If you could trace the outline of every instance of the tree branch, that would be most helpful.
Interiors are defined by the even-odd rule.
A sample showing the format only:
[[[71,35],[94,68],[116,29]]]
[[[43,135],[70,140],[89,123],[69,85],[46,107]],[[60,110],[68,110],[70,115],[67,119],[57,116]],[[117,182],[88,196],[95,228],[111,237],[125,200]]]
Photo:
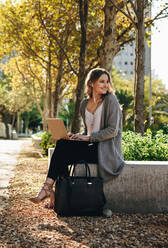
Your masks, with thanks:
[[[37,75],[35,74],[37,73],[34,73],[31,67],[30,60],[28,64],[29,65],[30,73],[34,76],[32,77],[36,78],[39,83],[39,85],[43,94],[44,94],[44,90],[42,86],[41,85],[41,81]]]
[[[123,46],[128,43],[130,43],[130,42],[135,40],[135,38],[133,37],[129,38],[131,39],[126,40],[121,43],[121,46]]]
[[[49,63],[46,60],[39,55],[33,50],[29,41],[25,39],[21,38],[23,37],[21,36],[19,31],[17,27],[16,32],[17,30],[18,40],[20,40],[16,42],[19,43],[21,41],[22,41],[23,47],[23,49],[21,50],[24,55],[28,58],[30,58],[30,54],[28,54],[25,52],[24,45],[27,50],[28,48],[28,50],[31,54],[37,58],[38,58],[43,62],[46,64]],[[15,23],[10,19],[8,18],[10,22],[13,26],[14,27],[16,27],[16,23]],[[57,69],[57,68],[53,63],[52,65],[53,67]],[[7,16],[6,17],[7,19]]]
[[[118,10],[130,20],[136,29],[136,22],[131,18],[133,17],[129,15],[115,4],[114,1],[115,0],[110,0],[113,6]]]
[[[78,75],[78,74],[74,68],[73,67],[71,63],[67,54],[61,44],[56,36],[49,32],[45,24],[41,14],[41,10],[40,1],[39,2],[39,6],[38,10],[40,19],[42,25],[45,29],[49,36],[50,37],[52,37],[56,42],[62,51],[65,57],[66,58],[69,65],[71,69],[74,73],[74,74]]]
[[[128,0],[128,1],[131,5],[132,9],[133,9],[136,16],[137,16],[137,10],[135,6],[135,5],[132,0]],[[143,0],[141,0],[141,1],[142,1]]]
[[[30,89],[32,88],[28,88],[28,89],[30,93],[32,98],[33,98],[36,105],[38,109],[41,114],[42,116],[43,114],[43,112],[41,108],[39,103],[38,102],[36,95],[34,95],[32,90]],[[16,68],[17,66],[18,71],[21,75],[24,82],[26,81],[26,78],[23,73],[19,68],[17,61],[15,62],[16,64]]]
[[[117,36],[117,41],[119,41],[127,32],[131,30],[133,26],[132,22],[131,22],[128,27],[124,30],[123,31],[121,34]]]
[[[159,12],[154,18],[144,23],[148,26],[150,25],[156,20],[157,20],[168,17],[168,13],[166,17],[166,13],[164,17],[160,16],[162,15],[164,11],[168,9],[168,6],[166,7]]]
[[[101,64],[99,62],[97,63],[93,66],[93,65],[97,60],[98,62],[98,58],[93,58],[91,62],[90,63],[89,67],[87,68],[86,69],[86,74],[92,69],[97,67]]]

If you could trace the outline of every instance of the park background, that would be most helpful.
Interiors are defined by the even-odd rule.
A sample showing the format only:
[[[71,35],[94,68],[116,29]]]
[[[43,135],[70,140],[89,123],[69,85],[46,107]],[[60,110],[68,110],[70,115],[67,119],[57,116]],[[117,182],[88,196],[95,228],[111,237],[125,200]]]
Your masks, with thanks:
[[[49,134],[45,132],[47,127],[46,122],[47,118],[59,117],[63,119],[68,131],[77,132],[81,130],[81,122],[79,108],[81,102],[85,94],[84,85],[86,75],[89,70],[96,67],[102,67],[108,70],[112,77],[116,95],[122,107],[123,117],[123,138],[124,146],[128,143],[134,144],[133,151],[136,147],[141,155],[146,143],[148,144],[147,154],[140,156],[134,154],[130,156],[130,147],[124,153],[126,159],[167,160],[168,104],[168,96],[166,72],[163,74],[156,63],[157,59],[153,54],[163,54],[158,62],[161,69],[165,68],[166,62],[163,52],[167,52],[166,47],[162,47],[166,40],[153,39],[154,35],[161,30],[162,25],[167,23],[167,11],[168,7],[166,1],[115,1],[110,0],[102,1],[50,1],[23,1],[2,1],[0,7],[0,46],[1,68],[0,91],[0,103],[1,125],[5,126],[5,137],[10,138],[23,134],[29,135],[39,132],[39,136],[44,136],[44,150],[54,145]],[[117,56],[124,53],[128,56],[127,46],[133,47],[132,76],[127,76],[115,62]],[[153,155],[157,149],[161,150],[157,156]],[[152,146],[153,153],[148,149]],[[127,60],[121,62],[127,64]]]
[[[1,162],[0,169],[6,167],[8,177],[10,173],[8,169],[14,160],[19,144],[22,148],[15,170],[15,177],[10,180],[9,195],[3,195],[0,199],[0,205],[5,204],[4,210],[0,213],[0,247],[26,247],[90,248],[161,247],[168,247],[167,235],[168,231],[167,196],[167,162],[147,162],[135,161],[125,168],[119,179],[120,183],[116,190],[116,180],[110,188],[114,190],[117,195],[116,203],[122,205],[119,197],[123,196],[123,202],[125,207],[129,206],[130,196],[133,204],[130,209],[134,211],[140,206],[143,210],[151,212],[151,208],[145,209],[146,203],[153,207],[161,207],[158,213],[137,214],[119,213],[113,213],[112,218],[96,217],[64,217],[60,218],[40,204],[36,207],[31,205],[28,199],[37,193],[45,179],[48,168],[47,157],[41,157],[33,146],[30,138],[20,138],[16,140],[7,139],[27,134],[31,129],[36,137],[45,134],[43,144],[46,150],[49,145],[48,132],[42,132],[45,114],[47,118],[53,112],[54,106],[58,106],[58,116],[64,118],[66,125],[72,127],[73,111],[75,106],[83,97],[83,87],[85,73],[89,67],[101,66],[109,70],[112,76],[118,98],[123,106],[124,121],[123,144],[125,160],[168,160],[167,107],[167,99],[166,82],[156,70],[157,77],[144,76],[144,36],[147,44],[150,44],[150,27],[146,28],[145,35],[142,35],[147,24],[151,24],[151,20],[148,16],[144,18],[143,4],[159,2],[158,14],[162,10],[163,23],[167,21],[167,7],[162,1],[128,0],[129,5],[123,5],[126,1],[60,0],[37,0],[9,1],[1,1],[0,10],[0,52],[1,62],[0,101],[1,125],[6,126],[5,138],[0,139]],[[122,43],[129,40],[138,38],[137,30],[141,30],[139,43],[143,46],[139,53],[135,53],[137,65],[134,78],[127,80],[119,69],[114,69],[113,58],[123,51]],[[166,56],[167,48],[163,49],[158,40],[155,48],[159,51],[163,50],[160,64]],[[142,108],[139,118],[140,122],[135,124],[135,111],[138,110]],[[140,91],[133,92],[136,85],[140,86]],[[54,103],[53,98],[57,95],[57,99],[58,105]],[[136,98],[141,106],[134,105]],[[122,177],[127,174],[131,180]],[[139,4],[138,13],[135,3]],[[149,97],[152,91],[152,102]],[[156,27],[157,19],[152,29]],[[9,147],[13,150],[12,156]],[[134,201],[136,198],[140,203]],[[0,172],[1,178],[4,175]],[[127,184],[131,184],[130,189]],[[10,136],[10,127],[12,135]]]

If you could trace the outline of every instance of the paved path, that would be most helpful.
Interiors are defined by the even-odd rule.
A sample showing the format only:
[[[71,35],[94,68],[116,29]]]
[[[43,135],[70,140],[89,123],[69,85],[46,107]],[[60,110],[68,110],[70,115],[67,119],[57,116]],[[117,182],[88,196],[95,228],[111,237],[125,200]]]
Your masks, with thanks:
[[[30,140],[31,139],[27,139],[23,138],[22,139],[14,140],[6,140],[0,139],[0,212],[3,208],[5,203],[3,205],[3,203],[8,196],[8,191],[9,181],[14,175],[14,169],[17,163],[18,157],[21,150],[22,150],[28,141],[29,144]]]

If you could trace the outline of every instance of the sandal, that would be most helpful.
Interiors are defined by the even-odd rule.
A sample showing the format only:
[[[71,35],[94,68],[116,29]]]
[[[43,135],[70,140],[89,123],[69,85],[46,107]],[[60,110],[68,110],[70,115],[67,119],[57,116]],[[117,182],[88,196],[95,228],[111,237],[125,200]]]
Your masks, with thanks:
[[[50,209],[54,209],[55,198],[54,191],[52,191],[50,197],[50,201],[49,201],[45,204],[45,208]]]
[[[40,192],[39,193],[36,197],[29,198],[30,201],[36,204],[38,204],[43,201],[47,198],[51,196],[53,192],[53,183],[49,183],[46,181],[43,186]]]

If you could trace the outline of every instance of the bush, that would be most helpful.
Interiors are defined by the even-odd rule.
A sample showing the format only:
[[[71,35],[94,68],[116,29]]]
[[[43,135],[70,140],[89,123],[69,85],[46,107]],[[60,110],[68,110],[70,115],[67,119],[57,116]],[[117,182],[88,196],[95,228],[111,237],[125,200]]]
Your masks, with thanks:
[[[141,136],[140,134],[129,131],[127,132],[123,132],[122,149],[123,149],[124,157],[125,160],[154,161],[167,161],[168,159],[168,135],[164,134],[162,130],[157,131],[155,135],[149,130],[148,129],[144,136]]]
[[[148,129],[144,136],[142,136],[139,134],[132,131],[123,132],[122,143],[122,148],[124,155],[124,159],[130,161],[128,160],[139,161],[167,161],[168,159],[168,134],[164,134],[162,130],[160,130],[155,133],[153,133],[149,130]],[[52,136],[49,132],[44,132],[43,136],[42,137],[41,146],[43,149],[45,156],[48,152],[48,148],[55,147],[56,143],[56,142],[53,141]]]
[[[48,153],[48,149],[54,147],[55,147],[56,144],[55,143],[52,138],[52,137],[51,133],[47,132],[44,132],[43,137],[42,135],[42,140],[40,144],[43,149],[44,155],[47,155]]]

